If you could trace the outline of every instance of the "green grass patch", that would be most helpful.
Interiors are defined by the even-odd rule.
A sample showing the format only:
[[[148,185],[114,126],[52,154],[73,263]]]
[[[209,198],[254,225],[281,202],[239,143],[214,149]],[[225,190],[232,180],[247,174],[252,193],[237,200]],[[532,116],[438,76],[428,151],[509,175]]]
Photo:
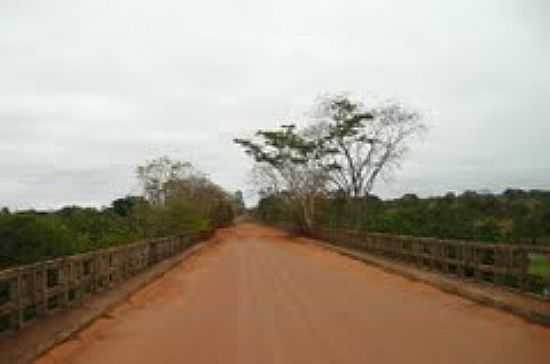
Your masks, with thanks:
[[[528,273],[534,275],[550,279],[550,256],[544,255],[533,254],[529,256],[530,264]]]

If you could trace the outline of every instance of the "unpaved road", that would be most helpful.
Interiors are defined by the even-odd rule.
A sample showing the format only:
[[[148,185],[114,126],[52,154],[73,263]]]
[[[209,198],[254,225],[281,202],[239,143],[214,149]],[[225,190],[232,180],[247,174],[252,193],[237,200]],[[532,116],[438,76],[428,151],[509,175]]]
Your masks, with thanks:
[[[424,284],[410,281],[317,247],[304,240],[290,242],[282,233],[252,225],[240,225],[218,233],[219,242],[183,263],[115,309],[71,340],[56,348],[37,361],[41,364],[54,363],[134,364],[147,363],[225,363],[230,364],[319,363],[484,363],[550,363],[550,329],[530,324],[511,315],[444,293]]]

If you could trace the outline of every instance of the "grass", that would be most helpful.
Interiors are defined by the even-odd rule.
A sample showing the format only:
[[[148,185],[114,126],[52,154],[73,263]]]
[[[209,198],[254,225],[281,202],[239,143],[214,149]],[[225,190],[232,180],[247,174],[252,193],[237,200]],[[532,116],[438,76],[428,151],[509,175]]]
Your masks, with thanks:
[[[550,256],[534,254],[529,256],[530,263],[528,273],[534,275],[539,276],[550,279]]]

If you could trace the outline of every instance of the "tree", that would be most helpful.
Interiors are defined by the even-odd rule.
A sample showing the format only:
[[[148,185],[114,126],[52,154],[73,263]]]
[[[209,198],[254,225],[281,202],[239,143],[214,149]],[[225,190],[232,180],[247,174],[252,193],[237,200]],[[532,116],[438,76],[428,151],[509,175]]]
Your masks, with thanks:
[[[166,199],[167,187],[172,181],[184,179],[194,172],[192,165],[188,162],[172,161],[167,155],[148,162],[142,166],[138,166],[136,171],[143,188],[145,198],[153,205],[163,205]]]
[[[516,216],[514,220],[514,228],[516,236],[520,239],[527,239],[528,243],[535,245],[544,234],[545,230],[544,222],[545,218],[545,213],[543,204],[539,201],[528,201],[525,205],[525,212]]]
[[[234,193],[233,200],[234,209],[237,214],[241,214],[245,212],[246,208],[244,200],[243,192],[239,190]]]
[[[322,164],[324,149],[319,147],[316,140],[312,140],[302,133],[296,132],[296,125],[283,125],[279,129],[271,130],[259,130],[256,134],[256,140],[246,139],[235,139],[234,142],[242,146],[247,154],[253,157],[258,165],[254,170],[257,181],[264,181],[268,184],[261,189],[265,190],[270,188],[277,192],[281,189],[287,192],[291,203],[299,207],[301,222],[308,229],[312,229],[315,210],[315,200],[326,190],[327,182],[327,174],[325,168]]]
[[[14,214],[0,220],[0,257],[0,265],[24,264],[34,262],[42,259],[55,257],[67,254],[71,252],[70,246],[74,243],[70,231],[56,219],[45,216]],[[1,262],[5,259],[5,263]]]
[[[112,203],[112,210],[118,215],[124,217],[129,217],[134,211],[138,207],[147,204],[147,201],[143,197],[139,196],[125,196],[127,197],[115,199]]]
[[[410,109],[397,101],[388,101],[377,106],[368,108],[360,101],[356,101],[346,95],[337,95],[324,98],[319,104],[316,123],[316,128],[321,130],[321,138],[317,144],[323,149],[324,163],[329,174],[331,182],[349,198],[366,197],[372,190],[378,177],[384,174],[389,174],[400,162],[407,151],[407,142],[414,136],[426,130],[426,126],[421,121],[421,115],[416,111]]]
[[[167,219],[175,219],[171,227],[177,225],[177,220],[181,213],[192,215],[197,219],[188,219],[196,222],[202,219],[205,224],[195,224],[196,226],[209,224],[213,226],[226,225],[232,221],[233,215],[231,196],[220,187],[212,182],[204,173],[196,169],[188,162],[172,160],[166,156],[148,162],[144,165],[137,168],[137,175],[142,184],[145,199],[150,203],[152,211],[141,211],[140,214],[146,222],[145,225],[152,229],[162,224],[162,220],[155,219],[159,216],[163,216]],[[155,220],[148,224],[148,219]]]
[[[301,207],[303,221],[308,229],[312,226],[315,213],[315,201],[332,189],[343,193],[347,200],[360,197],[367,197],[379,176],[384,173],[388,173],[397,166],[406,151],[408,139],[426,129],[419,114],[396,102],[387,102],[378,107],[367,108],[362,103],[345,96],[332,96],[320,100],[314,123],[298,131],[294,124],[284,125],[276,130],[258,130],[254,139],[234,139],[255,161],[254,174],[256,181],[261,183],[260,191],[264,193],[279,193],[284,190],[290,199]]]

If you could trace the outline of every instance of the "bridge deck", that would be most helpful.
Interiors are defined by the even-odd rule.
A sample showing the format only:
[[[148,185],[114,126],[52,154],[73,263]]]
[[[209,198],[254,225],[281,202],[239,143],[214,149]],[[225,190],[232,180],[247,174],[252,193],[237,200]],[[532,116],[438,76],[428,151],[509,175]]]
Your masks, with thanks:
[[[267,363],[425,363],[548,363],[550,356],[550,330],[524,321],[514,316],[442,292],[425,284],[413,282],[311,245],[293,243],[274,230],[250,225],[241,225],[220,233],[220,242],[181,264],[116,308],[104,319],[99,320],[76,337],[48,353],[37,363]]]

